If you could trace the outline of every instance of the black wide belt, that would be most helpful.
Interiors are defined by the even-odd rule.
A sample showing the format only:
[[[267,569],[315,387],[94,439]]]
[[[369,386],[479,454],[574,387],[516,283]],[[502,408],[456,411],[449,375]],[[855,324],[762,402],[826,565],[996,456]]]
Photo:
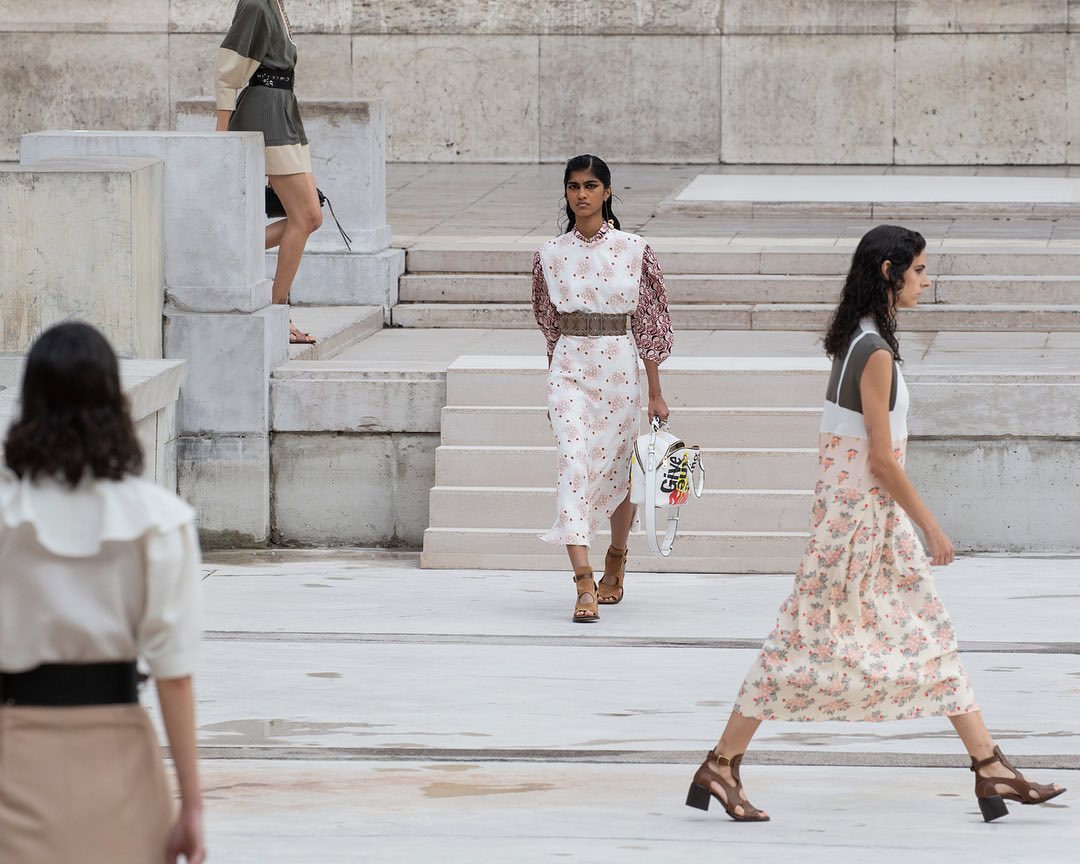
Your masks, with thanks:
[[[625,335],[627,331],[626,314],[572,312],[574,313],[560,313],[558,317],[560,334],[568,336],[581,336],[592,337]]]
[[[295,70],[279,70],[261,65],[249,79],[248,86],[259,86],[277,89],[294,90]]]
[[[44,664],[28,671],[14,674],[0,673],[0,705],[19,706],[68,707],[138,703],[137,671],[135,662],[117,662],[113,663],[68,664]]]

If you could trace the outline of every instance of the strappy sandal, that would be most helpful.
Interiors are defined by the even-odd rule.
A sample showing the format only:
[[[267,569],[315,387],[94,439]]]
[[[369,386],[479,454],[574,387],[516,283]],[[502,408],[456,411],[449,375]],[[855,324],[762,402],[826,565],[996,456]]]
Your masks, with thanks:
[[[311,334],[301,331],[290,321],[289,323],[290,331],[290,344],[311,345],[316,344],[316,339]]]
[[[605,557],[604,576],[598,584],[598,604],[613,605],[617,604],[622,600],[624,593],[623,584],[628,554],[628,548],[619,549],[610,545]],[[614,582],[604,581],[614,576]]]
[[[1068,790],[1050,785],[1030,782],[1004,757],[999,747],[994,746],[993,756],[980,760],[972,759],[970,770],[975,773],[975,792],[984,821],[989,822],[1009,814],[1003,798],[1029,805],[1045,803]],[[978,773],[981,769],[998,762],[1013,773],[1013,777],[988,776]],[[1008,786],[1010,791],[1000,792],[998,786]],[[1032,798],[1030,792],[1035,792],[1038,797]]]
[[[739,770],[744,754],[739,754],[730,759],[714,751],[709,752],[693,778],[686,801],[687,806],[707,811],[710,804],[710,799],[715,797],[721,804],[730,818],[738,822],[770,822],[770,817],[750,804],[744,795]],[[719,772],[720,767],[729,767],[736,784],[730,784]],[[715,782],[719,784],[724,792],[723,798],[713,790],[711,784]],[[736,807],[741,807],[743,811],[741,815],[736,812]]]
[[[576,623],[591,623],[599,620],[599,614],[596,599],[597,587],[593,577],[593,572],[591,568],[575,573],[573,580],[576,586],[577,598],[572,620]],[[583,600],[584,595],[588,595],[592,598],[587,601]]]

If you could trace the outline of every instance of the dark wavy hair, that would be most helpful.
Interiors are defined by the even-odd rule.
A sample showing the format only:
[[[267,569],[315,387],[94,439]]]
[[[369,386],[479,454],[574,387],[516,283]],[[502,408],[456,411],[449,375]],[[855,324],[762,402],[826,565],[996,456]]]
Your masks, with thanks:
[[[610,189],[612,176],[609,167],[603,160],[596,156],[587,154],[572,157],[566,164],[563,183],[565,211],[567,219],[566,232],[572,231],[576,223],[576,217],[573,209],[565,198],[565,189],[572,173],[580,171],[588,171],[601,182],[606,189]],[[613,195],[603,204],[602,217],[605,222],[611,222],[616,229],[620,229],[621,225],[613,210],[612,203],[615,196]]]
[[[22,411],[11,427],[5,442],[5,463],[18,476],[34,479],[43,476],[61,477],[74,488],[87,473],[98,479],[121,480],[126,474],[138,474],[142,471],[143,455],[121,384],[117,358],[104,336],[86,323],[68,322],[54,326],[41,335],[33,345],[27,358],[20,399]]]
[[[847,349],[861,319],[868,316],[873,319],[881,335],[889,345],[897,360],[901,360],[896,334],[896,303],[902,288],[905,274],[914,260],[927,246],[924,237],[916,231],[893,225],[881,225],[872,229],[862,237],[853,255],[851,266],[842,291],[840,302],[833,315],[824,339],[825,352],[831,357],[842,355]],[[888,278],[882,272],[882,264],[890,261]]]

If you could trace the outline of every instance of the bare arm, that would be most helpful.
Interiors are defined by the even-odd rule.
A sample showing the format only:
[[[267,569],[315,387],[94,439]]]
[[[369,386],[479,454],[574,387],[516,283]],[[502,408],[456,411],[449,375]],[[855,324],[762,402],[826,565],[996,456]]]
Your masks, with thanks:
[[[891,352],[883,349],[874,352],[866,363],[860,383],[862,406],[869,439],[869,468],[883,487],[923,531],[930,549],[931,563],[935,565],[946,565],[954,559],[952,543],[939,525],[936,518],[920,497],[904,469],[894,457],[889,415],[889,403],[892,385],[893,359]]]
[[[658,416],[661,420],[667,420],[670,412],[661,391],[659,364],[649,359],[643,359],[648,383],[648,418],[650,422],[654,416]]]
[[[228,131],[229,123],[233,112],[228,110],[218,110],[216,113],[216,131],[221,132]]]
[[[157,680],[156,684],[160,706],[181,796],[181,811],[174,828],[169,847],[170,862],[175,861],[179,854],[185,855],[189,864],[200,864],[205,858],[205,844],[203,824],[203,805],[198,773],[193,687],[191,676]]]

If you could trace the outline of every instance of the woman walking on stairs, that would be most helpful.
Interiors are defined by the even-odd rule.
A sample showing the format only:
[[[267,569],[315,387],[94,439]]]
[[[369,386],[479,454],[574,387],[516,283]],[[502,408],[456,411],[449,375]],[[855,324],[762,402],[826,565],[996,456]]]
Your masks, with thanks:
[[[217,131],[258,131],[264,135],[266,172],[269,183],[285,208],[286,218],[266,226],[265,249],[279,248],[271,300],[276,304],[286,304],[309,237],[322,226],[322,211],[313,174],[308,142],[293,91],[297,50],[283,0],[239,0],[231,26],[219,50],[217,89]],[[316,340],[290,323],[290,343],[313,344]]]
[[[673,337],[662,273],[653,253],[640,236],[623,232],[613,211],[610,168],[598,157],[584,154],[568,161],[563,177],[568,231],[544,244],[534,259],[532,294],[535,317],[547,340],[549,416],[557,443],[557,510],[555,524],[540,539],[567,547],[577,592],[573,622],[593,622],[599,619],[598,604],[618,604],[623,597],[628,538],[635,510],[629,499],[629,457],[640,426],[639,355],[644,362],[648,382],[649,416],[667,420],[669,412],[660,387],[659,366],[671,353]],[[611,544],[605,557],[604,575],[597,586],[588,556],[590,541],[604,520],[610,520]]]
[[[840,300],[825,338],[825,350],[833,360],[819,439],[819,474],[811,517],[811,534],[790,595],[781,606],[777,622],[745,679],[721,739],[694,776],[686,804],[705,810],[715,797],[735,821],[767,821],[769,816],[746,800],[739,773],[743,755],[762,720],[827,721],[886,721],[936,715],[947,715],[970,755],[977,799],[986,822],[1007,815],[1006,799],[1027,804],[1043,803],[1066,791],[1061,787],[1030,782],[1005,759],[983,722],[970,682],[959,658],[951,621],[935,590],[930,565],[949,565],[954,556],[952,544],[916,491],[904,469],[909,395],[898,361],[897,310],[915,307],[927,286],[925,240],[915,231],[887,225],[874,228],[858,243]],[[928,558],[915,532],[912,520],[924,531],[929,547]]]

